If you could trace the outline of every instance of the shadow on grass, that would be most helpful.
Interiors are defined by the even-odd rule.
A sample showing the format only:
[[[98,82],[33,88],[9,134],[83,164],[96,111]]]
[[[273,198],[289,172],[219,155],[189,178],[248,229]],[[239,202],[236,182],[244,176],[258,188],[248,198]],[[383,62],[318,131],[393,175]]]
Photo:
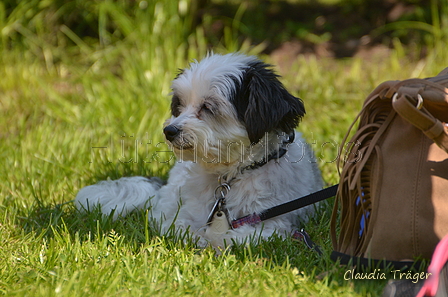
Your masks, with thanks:
[[[195,248],[199,253],[201,249],[197,247],[195,241],[188,234],[180,234],[173,228],[166,233],[162,235],[159,228],[148,220],[148,210],[137,209],[126,216],[113,220],[113,212],[109,215],[103,215],[99,208],[86,212],[77,210],[73,201],[60,204],[44,202],[36,198],[34,204],[28,208],[25,213],[18,214],[16,221],[26,233],[40,234],[45,237],[52,238],[57,234],[69,233],[72,238],[78,238],[83,241],[88,240],[93,241],[97,238],[102,238],[113,232],[125,237],[127,242],[137,245],[148,243],[156,237],[163,238],[169,248]],[[291,238],[284,238],[275,234],[267,241],[259,240],[244,244],[235,244],[227,251],[243,261],[249,258],[256,259],[262,258],[271,260],[275,264],[282,265],[286,262],[303,270],[311,269],[307,272],[314,273],[315,268],[327,262],[324,266],[328,266],[330,260],[329,255],[331,251],[327,226],[330,218],[331,208],[329,203],[326,207],[319,209],[317,214],[304,227],[311,236],[325,251],[322,257],[304,244]]]
[[[133,250],[139,251],[141,246],[148,244],[155,238],[161,238],[167,249],[196,249],[197,253],[201,253],[201,249],[197,248],[193,240],[187,236],[178,234],[173,230],[162,236],[148,221],[148,210],[137,210],[114,221],[113,214],[106,216],[101,214],[100,209],[95,209],[89,212],[81,212],[77,210],[72,202],[60,204],[44,202],[36,199],[34,205],[28,208],[26,213],[17,214],[16,222],[27,233],[34,233],[46,238],[57,238],[61,236],[69,236],[73,239],[93,242],[118,233]],[[225,252],[233,255],[243,263],[248,261],[268,263],[281,266],[287,265],[296,269],[308,277],[317,281],[325,280],[328,284],[335,282],[343,286],[348,284],[347,271],[349,271],[349,277],[358,273],[373,273],[377,276],[384,272],[384,279],[362,280],[352,280],[355,290],[361,293],[376,291],[379,295],[389,279],[393,279],[393,269],[373,267],[361,270],[333,262],[330,258],[332,248],[328,229],[332,205],[331,201],[326,201],[324,206],[310,220],[304,227],[316,243],[320,245],[323,251],[323,256],[305,246],[304,242],[297,242],[290,238],[285,238],[275,235],[268,241],[261,241],[244,245],[235,245]]]
[[[145,242],[145,219],[146,221],[145,211],[136,211],[124,219],[113,220],[113,214],[108,216],[102,215],[98,208],[90,212],[81,212],[75,208],[73,201],[68,202],[61,204],[49,204],[36,200],[34,205],[30,207],[26,215],[18,217],[18,221],[25,232],[30,233],[42,234],[46,237],[53,237],[55,233],[67,229],[72,237],[77,232],[80,239],[90,238],[93,239],[97,236],[107,235],[112,230],[138,242]]]

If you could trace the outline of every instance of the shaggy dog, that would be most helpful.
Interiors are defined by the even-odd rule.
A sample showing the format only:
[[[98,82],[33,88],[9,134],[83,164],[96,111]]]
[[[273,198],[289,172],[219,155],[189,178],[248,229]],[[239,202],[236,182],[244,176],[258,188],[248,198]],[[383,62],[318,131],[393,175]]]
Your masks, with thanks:
[[[300,221],[305,221],[314,208],[310,206],[255,224],[246,224],[232,229],[227,222],[255,213],[260,213],[269,208],[322,189],[322,180],[313,153],[300,134],[294,130],[305,113],[302,100],[291,95],[284,87],[270,67],[253,56],[238,54],[217,55],[211,54],[199,62],[195,61],[177,75],[172,84],[171,118],[166,121],[163,131],[178,160],[170,172],[168,182],[163,185],[158,178],[127,177],[114,181],[104,181],[81,189],[75,200],[78,208],[85,211],[99,205],[103,214],[110,214],[113,210],[115,219],[137,208],[150,207],[150,220],[158,223],[165,232],[174,224],[176,230],[188,231],[197,239],[200,246],[212,245],[218,247],[260,236],[266,239],[276,232],[282,236],[288,235]]]

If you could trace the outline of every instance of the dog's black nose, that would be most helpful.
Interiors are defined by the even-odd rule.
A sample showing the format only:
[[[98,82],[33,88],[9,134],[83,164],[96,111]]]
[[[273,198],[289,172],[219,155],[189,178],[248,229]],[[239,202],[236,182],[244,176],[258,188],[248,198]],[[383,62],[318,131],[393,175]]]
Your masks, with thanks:
[[[172,125],[168,125],[163,129],[165,136],[168,141],[173,141],[180,132],[180,131],[176,126]]]

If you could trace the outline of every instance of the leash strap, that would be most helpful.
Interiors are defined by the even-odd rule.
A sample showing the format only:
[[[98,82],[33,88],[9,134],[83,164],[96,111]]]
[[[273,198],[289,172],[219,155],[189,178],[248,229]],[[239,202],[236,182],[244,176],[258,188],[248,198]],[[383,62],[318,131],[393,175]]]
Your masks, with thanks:
[[[318,253],[320,255],[324,254],[323,253],[320,247],[313,241],[311,239],[307,232],[302,228],[299,232],[299,230],[297,230],[293,233],[292,238],[299,241],[303,241],[306,245],[308,248],[312,249]]]
[[[338,184],[337,184],[321,190],[291,201],[268,209],[259,214],[255,213],[232,221],[231,224],[233,229],[235,229],[244,225],[249,224],[253,225],[268,219],[290,212],[332,197],[336,195]]]

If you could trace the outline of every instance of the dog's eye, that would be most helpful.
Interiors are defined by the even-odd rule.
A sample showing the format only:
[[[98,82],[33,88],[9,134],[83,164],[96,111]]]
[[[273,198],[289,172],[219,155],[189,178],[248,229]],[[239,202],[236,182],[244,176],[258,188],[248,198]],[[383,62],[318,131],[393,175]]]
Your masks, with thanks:
[[[200,111],[202,112],[206,112],[211,114],[215,114],[214,113],[210,105],[206,103],[204,103],[201,107]]]

